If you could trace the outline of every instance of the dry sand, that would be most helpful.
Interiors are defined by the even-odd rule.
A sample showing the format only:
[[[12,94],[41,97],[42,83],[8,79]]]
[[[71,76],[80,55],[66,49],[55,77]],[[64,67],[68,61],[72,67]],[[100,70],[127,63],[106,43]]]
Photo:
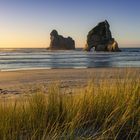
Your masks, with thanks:
[[[57,81],[61,82],[62,88],[70,88],[68,89],[74,88],[81,87],[85,86],[90,79],[101,80],[99,79],[105,78],[109,80],[114,79],[118,78],[116,77],[124,78],[127,73],[129,72],[129,76],[133,78],[138,78],[140,74],[140,68],[90,68],[88,69],[54,69],[46,70],[26,70],[16,71],[0,72],[0,95],[8,96],[13,95],[18,95],[22,93],[29,92],[29,88],[31,90],[33,90],[39,86],[43,86],[42,85],[46,87],[52,83],[53,83]]]

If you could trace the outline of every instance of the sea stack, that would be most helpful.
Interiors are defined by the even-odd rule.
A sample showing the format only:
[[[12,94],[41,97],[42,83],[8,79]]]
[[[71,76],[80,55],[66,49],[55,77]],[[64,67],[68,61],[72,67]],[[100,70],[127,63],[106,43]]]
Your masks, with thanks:
[[[97,23],[99,24],[95,27],[88,33],[87,38],[87,42],[86,46],[84,50],[89,51],[94,47],[95,49],[95,51],[102,51],[117,52],[121,51],[118,46],[118,44],[112,36],[110,29],[110,26],[107,20],[104,21],[99,23]]]
[[[50,41],[51,39],[50,45],[48,49],[53,50],[74,50],[75,48],[75,41],[70,37],[68,37],[66,38],[61,35],[60,36],[56,30],[53,30],[50,34]]]

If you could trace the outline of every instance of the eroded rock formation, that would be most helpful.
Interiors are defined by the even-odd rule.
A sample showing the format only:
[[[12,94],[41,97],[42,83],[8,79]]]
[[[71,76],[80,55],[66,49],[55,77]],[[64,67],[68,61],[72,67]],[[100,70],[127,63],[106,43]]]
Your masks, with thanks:
[[[50,34],[50,38],[51,42],[50,43],[50,47],[47,49],[54,50],[71,50],[75,49],[75,42],[71,37],[65,38],[61,35],[60,36],[56,30],[53,30]]]
[[[117,51],[121,51],[118,46],[118,44],[112,36],[110,29],[110,26],[108,22],[107,21],[106,19],[104,22],[101,22],[88,33],[87,39],[87,43],[85,49],[86,51],[90,51],[92,47],[93,48],[94,46],[96,52],[97,51],[109,51],[113,52],[112,51],[116,52]]]

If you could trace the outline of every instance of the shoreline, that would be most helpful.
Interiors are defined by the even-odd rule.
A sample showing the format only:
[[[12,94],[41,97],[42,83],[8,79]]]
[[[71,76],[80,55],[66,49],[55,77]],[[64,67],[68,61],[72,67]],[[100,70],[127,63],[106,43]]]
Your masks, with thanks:
[[[49,67],[41,68],[36,67],[38,68],[24,68],[14,69],[10,69],[0,70],[0,72],[8,72],[21,71],[26,71],[30,70],[28,71],[32,70],[30,71],[39,70],[52,70],[56,69],[60,70],[67,69],[93,69],[89,67],[81,67],[67,68],[53,68]]]
[[[47,67],[41,68],[37,67],[35,68],[23,68],[11,69],[7,69],[3,70],[5,69],[0,70],[0,72],[12,72],[25,71],[29,71],[44,70],[68,70],[83,69],[140,69],[140,67],[80,67],[66,68],[55,68]]]

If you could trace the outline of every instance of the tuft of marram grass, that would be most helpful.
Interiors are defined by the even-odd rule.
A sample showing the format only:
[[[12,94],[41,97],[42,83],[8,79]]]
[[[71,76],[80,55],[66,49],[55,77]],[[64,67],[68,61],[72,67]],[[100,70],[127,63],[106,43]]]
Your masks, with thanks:
[[[31,97],[20,102],[17,101],[9,103],[4,102],[0,103],[0,139],[3,140],[68,140],[83,140],[87,139],[98,140],[139,140],[140,136],[140,79],[127,79],[118,79],[108,82],[108,80],[104,79],[97,83],[93,81],[95,80],[90,81],[87,87],[79,90],[72,94],[64,94],[59,85],[51,85],[46,95],[39,89],[36,94]]]

